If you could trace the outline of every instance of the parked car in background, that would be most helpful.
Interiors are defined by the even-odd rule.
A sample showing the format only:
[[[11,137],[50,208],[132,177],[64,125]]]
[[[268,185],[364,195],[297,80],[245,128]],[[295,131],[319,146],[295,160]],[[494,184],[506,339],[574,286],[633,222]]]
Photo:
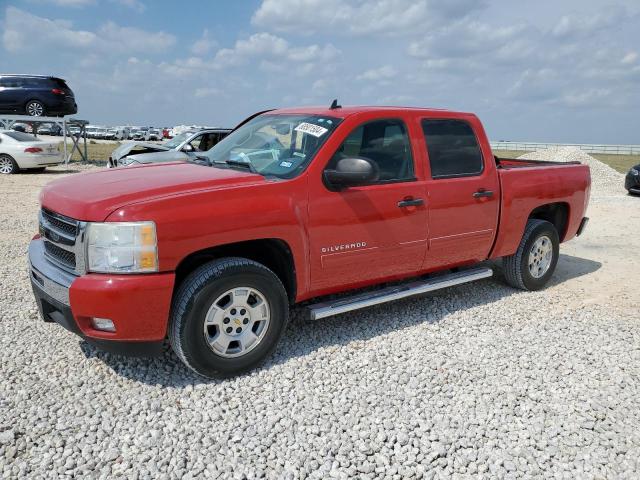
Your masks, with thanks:
[[[2,130],[0,133],[0,174],[13,174],[18,172],[22,169],[44,170],[47,166],[52,166],[57,165],[63,162],[63,156],[59,146],[59,142],[42,141],[33,135],[21,132],[10,130]]]
[[[62,128],[59,124],[53,123],[44,123],[36,126],[36,131],[37,129],[37,134],[42,135],[46,135],[57,136],[62,135]]]
[[[625,178],[625,189],[631,194],[636,195],[640,195],[640,163],[631,168],[627,174]]]
[[[28,75],[0,74],[0,113],[11,113],[24,114],[32,116],[63,116],[77,113],[77,107],[74,94],[63,79],[50,76]]]
[[[173,138],[173,137],[171,129],[167,128],[163,128],[162,133],[163,140],[164,139],[169,139]]]
[[[168,141],[160,143],[127,142],[115,149],[109,157],[108,168],[140,164],[190,160],[196,160],[198,155],[212,148],[229,133],[231,129],[209,129],[185,132]]]
[[[88,125],[85,129],[86,134],[88,138],[97,138],[98,131],[100,130],[100,127],[92,125]]]
[[[139,127],[133,132],[132,139],[135,140],[145,140],[147,135],[147,131],[150,129],[147,127]]]
[[[11,129],[15,131],[26,133],[31,133],[32,131],[32,126],[29,124],[20,122],[16,122],[12,125]]]
[[[68,127],[67,128],[67,135],[71,136],[75,136],[79,135],[81,130],[80,127],[74,126],[70,126]]]
[[[149,129],[146,134],[145,139],[147,141],[157,141],[162,140],[162,134],[160,130],[158,129]]]
[[[124,140],[129,138],[129,127],[121,126],[120,126],[113,128],[116,132],[115,137],[116,140]]]
[[[95,132],[95,136],[94,138],[102,140],[106,139],[107,133],[107,129],[104,127],[99,127]]]

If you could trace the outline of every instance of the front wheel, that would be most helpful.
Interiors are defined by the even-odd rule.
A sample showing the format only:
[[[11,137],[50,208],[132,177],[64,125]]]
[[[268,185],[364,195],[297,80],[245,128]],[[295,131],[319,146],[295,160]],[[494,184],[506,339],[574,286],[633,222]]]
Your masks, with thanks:
[[[506,282],[513,287],[525,290],[539,290],[546,285],[555,270],[559,255],[559,238],[558,233],[554,225],[547,221],[536,219],[530,219],[527,224],[516,254],[503,258],[503,268]]]
[[[273,351],[285,328],[288,320],[288,304],[286,291],[277,276],[262,264],[243,258],[225,258],[208,263],[198,268],[185,279],[174,297],[169,328],[169,340],[175,353],[190,369],[203,376],[210,378],[241,373],[257,366]]]

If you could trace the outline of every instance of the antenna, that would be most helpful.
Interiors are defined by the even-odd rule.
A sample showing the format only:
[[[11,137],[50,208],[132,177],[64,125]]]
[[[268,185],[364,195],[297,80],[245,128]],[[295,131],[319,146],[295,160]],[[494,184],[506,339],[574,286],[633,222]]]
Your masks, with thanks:
[[[336,109],[342,108],[342,106],[338,104],[338,100],[336,99],[335,98],[331,104],[330,108],[331,110]]]

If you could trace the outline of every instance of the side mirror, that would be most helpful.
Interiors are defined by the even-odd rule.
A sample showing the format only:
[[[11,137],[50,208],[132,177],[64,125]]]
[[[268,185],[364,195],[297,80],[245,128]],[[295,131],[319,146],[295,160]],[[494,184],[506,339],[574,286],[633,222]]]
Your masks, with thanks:
[[[338,161],[335,169],[327,169],[324,173],[324,179],[328,186],[334,189],[340,189],[352,186],[365,185],[378,180],[378,168],[371,161],[365,158],[349,157]]]
[[[193,146],[190,144],[185,144],[182,149],[183,151],[188,153],[189,152],[193,152],[194,150]]]

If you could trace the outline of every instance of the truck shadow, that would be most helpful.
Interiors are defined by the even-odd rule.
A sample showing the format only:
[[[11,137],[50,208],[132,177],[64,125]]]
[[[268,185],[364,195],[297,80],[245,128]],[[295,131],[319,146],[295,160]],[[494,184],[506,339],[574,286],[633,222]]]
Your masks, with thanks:
[[[324,348],[335,348],[355,342],[363,342],[388,333],[421,324],[436,324],[455,312],[497,302],[513,295],[526,294],[503,284],[500,262],[486,262],[496,271],[493,278],[391,303],[380,305],[314,322],[305,321],[304,308],[299,307],[292,310],[290,323],[274,353],[261,367],[243,376],[265,376],[272,369],[295,358],[304,357]],[[112,369],[114,373],[135,381],[154,386],[159,385],[179,388],[199,384],[213,384],[233,382],[234,378],[208,380],[194,373],[182,364],[168,346],[162,355],[150,358],[138,358],[113,355],[99,350],[82,340],[79,345],[86,358],[98,358]],[[601,263],[578,257],[561,254],[556,273],[549,285],[555,285],[596,271],[601,267]]]

